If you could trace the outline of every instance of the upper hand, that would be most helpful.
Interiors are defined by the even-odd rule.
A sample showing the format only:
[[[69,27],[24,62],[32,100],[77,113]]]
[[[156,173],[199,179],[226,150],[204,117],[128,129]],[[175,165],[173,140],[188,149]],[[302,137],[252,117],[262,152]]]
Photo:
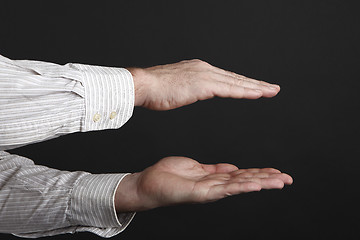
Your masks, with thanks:
[[[215,96],[227,98],[237,98],[256,99],[262,97],[274,97],[280,90],[280,86],[245,77],[213,66],[201,60],[189,60],[180,62],[173,64],[161,65],[143,69],[139,68],[131,68],[127,69],[133,74],[135,89],[135,106],[141,106],[155,110],[167,110],[179,107],[193,103],[199,100],[203,100],[211,98]]]
[[[139,173],[132,174],[125,177],[120,184],[117,190],[116,197],[116,205],[117,211],[123,212],[132,211],[138,211],[150,209],[163,206],[185,203],[201,203],[218,200],[227,196],[261,190],[262,189],[279,189],[283,188],[285,184],[291,184],[293,180],[290,176],[277,170],[272,168],[256,169],[238,169],[235,165],[227,164],[206,165],[185,157],[168,157],[163,159],[156,164]]]

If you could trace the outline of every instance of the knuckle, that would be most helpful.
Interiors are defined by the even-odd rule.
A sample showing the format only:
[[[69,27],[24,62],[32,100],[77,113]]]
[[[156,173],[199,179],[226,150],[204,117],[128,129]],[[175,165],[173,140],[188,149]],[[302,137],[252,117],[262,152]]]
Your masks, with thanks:
[[[203,72],[199,72],[197,73],[199,78],[206,80],[212,80],[213,78],[213,73],[208,71],[201,71]]]
[[[191,60],[193,64],[199,67],[207,67],[211,66],[210,64],[205,61],[198,59],[194,59],[192,60]]]
[[[191,62],[196,63],[201,63],[204,62],[200,59],[192,59]]]

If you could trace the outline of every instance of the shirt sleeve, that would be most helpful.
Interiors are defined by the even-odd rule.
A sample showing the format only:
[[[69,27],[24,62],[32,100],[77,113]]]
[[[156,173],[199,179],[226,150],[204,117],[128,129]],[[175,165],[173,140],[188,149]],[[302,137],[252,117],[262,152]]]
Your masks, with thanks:
[[[0,232],[7,233],[11,233],[17,236],[33,238],[68,233],[72,233],[86,231],[94,233],[102,237],[111,237],[119,233],[125,229],[132,219],[135,213],[127,213],[117,214],[115,210],[114,197],[117,186],[126,174],[92,174],[80,171],[74,172],[62,171],[53,169],[43,166],[36,165],[29,159],[16,155],[12,155],[4,151],[0,151]]]
[[[84,231],[89,231],[104,237],[111,237],[123,231],[133,217],[134,213],[116,214],[114,206],[114,199],[117,186],[126,174],[92,174],[84,172],[67,172],[36,165],[30,160],[16,155],[11,155],[2,150],[11,149],[25,145],[50,139],[69,133],[119,128],[131,117],[134,105],[134,89],[132,76],[126,69],[78,64],[71,64],[61,65],[45,62],[25,60],[11,60],[0,55],[0,215],[0,232],[12,233],[18,236],[27,237],[36,237]]]
[[[0,55],[0,150],[6,150],[37,142],[46,140],[70,133],[119,128],[128,121],[132,114],[134,106],[134,88],[132,74],[124,68],[95,66],[82,64],[72,64],[60,65],[52,63],[26,60],[11,60]]]

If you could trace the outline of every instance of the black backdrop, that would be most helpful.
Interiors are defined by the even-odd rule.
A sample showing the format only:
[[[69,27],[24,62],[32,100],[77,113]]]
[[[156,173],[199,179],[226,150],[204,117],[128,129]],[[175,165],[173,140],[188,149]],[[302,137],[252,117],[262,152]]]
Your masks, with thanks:
[[[119,239],[185,239],[214,239],[225,238],[254,239],[277,238],[284,239],[307,238],[314,239],[359,237],[358,226],[360,222],[358,205],[359,201],[358,172],[359,166],[359,99],[359,14],[354,1],[315,0],[309,1],[267,0],[231,1],[130,1],[66,2],[0,1],[0,54],[13,59],[33,59],[60,63],[75,62],[111,66],[148,66],[179,61],[184,59],[199,58],[219,67],[259,79],[280,84],[282,89],[278,96],[272,99],[248,100],[214,99],[166,112],[155,112],[143,109],[135,109],[132,119],[119,130],[72,134],[46,142],[31,145],[10,151],[33,159],[36,163],[64,170],[83,170],[95,173],[140,171],[165,156],[174,155],[188,156],[205,163],[230,162],[242,168],[253,167],[275,167],[294,176],[294,184],[280,191],[274,190],[235,196],[211,204],[169,207],[138,213],[125,232],[115,237]],[[48,239],[101,239],[95,235],[88,233],[50,237]],[[17,239],[10,235],[0,234],[0,239]]]

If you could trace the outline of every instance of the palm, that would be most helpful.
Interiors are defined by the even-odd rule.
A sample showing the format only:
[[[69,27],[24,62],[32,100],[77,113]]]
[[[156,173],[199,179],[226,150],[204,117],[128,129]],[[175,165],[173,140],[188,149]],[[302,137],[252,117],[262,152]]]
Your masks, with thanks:
[[[266,169],[255,169],[239,170],[236,166],[229,164],[223,164],[209,165],[201,164],[196,161],[189,158],[181,157],[169,157],[163,159],[153,166],[148,168],[141,173],[138,188],[138,192],[142,200],[148,204],[150,208],[167,205],[183,203],[190,203],[214,201],[225,197],[231,195],[254,191],[258,191],[262,189],[281,188],[286,184],[291,184],[292,180],[290,176],[275,169],[268,168]]]

